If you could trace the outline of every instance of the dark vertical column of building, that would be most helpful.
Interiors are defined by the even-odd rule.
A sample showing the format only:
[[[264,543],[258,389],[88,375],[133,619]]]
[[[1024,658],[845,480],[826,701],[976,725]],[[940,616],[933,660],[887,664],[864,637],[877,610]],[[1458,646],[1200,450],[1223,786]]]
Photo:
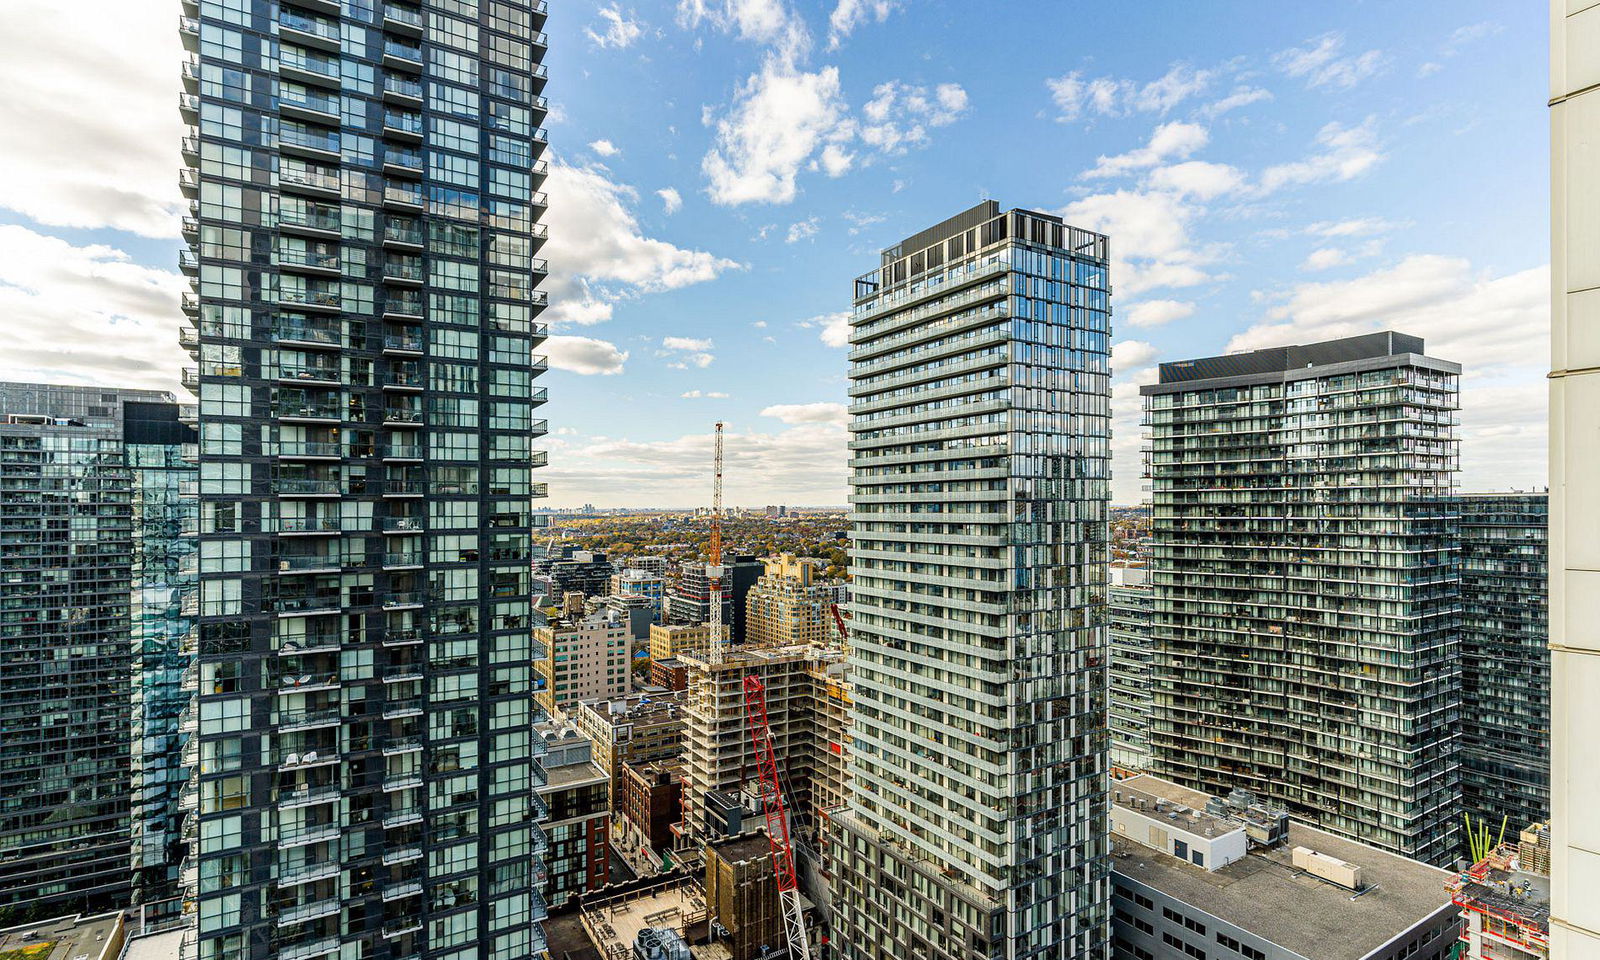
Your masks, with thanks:
[[[1458,573],[1455,564],[1453,486],[1457,466],[1454,430],[1459,365],[1425,356],[1420,339],[1385,332],[1338,341],[1161,365],[1161,383],[1142,387],[1151,434],[1154,699],[1150,736],[1155,773],[1218,796],[1240,786],[1271,798],[1324,829],[1415,858],[1444,863],[1454,856],[1459,813]]]
[[[132,666],[130,611],[134,541],[133,486],[122,437],[122,405],[128,400],[172,400],[166,393],[7,382],[0,385],[0,586],[0,894],[0,924],[117,907],[129,899]]]
[[[1548,608],[1548,495],[1540,493],[1490,493],[1460,497],[1461,641],[1462,678],[1461,713],[1463,803],[1467,812],[1493,826],[1504,817],[1512,829],[1549,819],[1550,667]]]
[[[852,505],[851,675],[854,691],[851,803],[834,821],[839,945],[849,958],[1102,957],[1107,946],[1105,611],[1109,412],[1108,239],[1026,210],[1003,212],[991,200],[884,251],[881,268],[856,280],[851,337]]]
[[[532,467],[544,462],[531,441],[543,433],[541,374],[543,243],[544,2],[518,1],[190,3],[181,25],[190,54],[181,105],[191,124],[181,181],[192,203],[183,263],[197,289],[183,304],[197,325],[180,336],[200,365],[184,375],[200,397],[200,600],[197,747],[186,886],[199,927],[185,954],[212,960],[436,957],[470,948],[486,959],[518,960],[541,951],[539,741],[532,735],[530,597]]]

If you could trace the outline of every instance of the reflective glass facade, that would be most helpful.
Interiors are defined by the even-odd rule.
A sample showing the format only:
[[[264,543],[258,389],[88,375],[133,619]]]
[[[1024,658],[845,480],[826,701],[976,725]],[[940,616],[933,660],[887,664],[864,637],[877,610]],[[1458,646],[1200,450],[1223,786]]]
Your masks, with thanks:
[[[1107,771],[1105,637],[1109,411],[1109,295],[1107,239],[1048,217],[987,202],[884,251],[881,268],[856,280],[851,328],[852,636],[849,658],[854,695],[851,798],[830,844],[836,864],[836,943],[847,958],[1101,957],[1107,948]]]
[[[538,452],[542,326],[543,229],[544,3],[524,0],[347,1],[190,0],[180,25],[190,54],[180,104],[190,127],[180,181],[192,202],[183,265],[195,282],[182,341],[199,363],[185,375],[200,399],[198,709],[185,888],[197,925],[184,956],[203,960],[443,958],[521,960],[542,951],[541,740],[533,734],[530,562]]]
[[[193,663],[194,625],[198,599],[195,524],[199,506],[193,495],[197,475],[195,430],[179,418],[179,408],[172,404],[129,403],[125,407],[124,446],[132,492],[133,535],[131,565],[131,734],[132,738],[131,795],[134,884],[133,901],[160,916],[178,907],[182,812],[180,800],[190,772],[182,760],[189,731],[186,716],[193,686],[184,680]]]
[[[122,440],[123,405],[130,400],[172,401],[166,393],[85,387],[0,383],[0,430],[0,626],[0,923],[18,923],[79,911],[94,912],[124,905],[129,897],[132,652],[129,637],[135,513],[131,478]]]
[[[1547,588],[1548,495],[1540,493],[1493,493],[1461,496],[1459,503],[1460,523],[1462,706],[1462,780],[1465,810],[1493,825],[1506,817],[1513,826],[1549,820],[1550,663]]]
[[[1424,861],[1444,863],[1455,857],[1460,797],[1457,725],[1460,714],[1459,603],[1454,544],[1458,364],[1425,356],[1421,339],[1385,334],[1161,365],[1161,383],[1142,387],[1151,439],[1154,690],[1150,737],[1154,773],[1212,796],[1243,788],[1269,798],[1322,829]]]
[[[1148,728],[1152,702],[1152,678],[1153,648],[1151,632],[1153,593],[1141,568],[1113,569],[1108,594],[1109,624],[1109,686],[1108,703],[1111,764],[1130,770],[1147,770],[1150,760]]]

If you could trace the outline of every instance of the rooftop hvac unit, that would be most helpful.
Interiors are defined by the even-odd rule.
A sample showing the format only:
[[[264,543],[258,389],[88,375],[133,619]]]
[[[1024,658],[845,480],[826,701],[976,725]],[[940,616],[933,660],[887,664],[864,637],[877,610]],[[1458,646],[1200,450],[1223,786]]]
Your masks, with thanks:
[[[1294,866],[1314,876],[1353,891],[1362,890],[1361,875],[1362,871],[1360,866],[1314,851],[1309,848],[1296,846],[1292,852],[1292,861]]]
[[[668,928],[649,928],[641,931],[636,938],[633,953],[636,960],[690,960],[691,954],[688,946],[676,930]]]

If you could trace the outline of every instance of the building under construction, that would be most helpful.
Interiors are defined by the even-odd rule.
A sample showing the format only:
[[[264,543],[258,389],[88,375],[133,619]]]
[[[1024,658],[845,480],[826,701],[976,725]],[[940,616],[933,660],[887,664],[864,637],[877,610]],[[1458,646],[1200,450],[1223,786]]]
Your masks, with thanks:
[[[1450,887],[1453,903],[1461,908],[1463,948],[1457,956],[1463,960],[1542,960],[1549,956],[1550,882],[1550,835],[1548,823],[1534,824],[1521,832],[1520,842],[1501,844],[1459,875]]]

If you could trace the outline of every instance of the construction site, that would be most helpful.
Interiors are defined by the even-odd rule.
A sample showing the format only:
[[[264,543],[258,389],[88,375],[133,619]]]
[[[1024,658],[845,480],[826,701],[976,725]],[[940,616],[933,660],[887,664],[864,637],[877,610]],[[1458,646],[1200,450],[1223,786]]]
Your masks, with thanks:
[[[1550,832],[1548,823],[1539,823],[1522,830],[1517,843],[1499,843],[1460,874],[1448,888],[1464,922],[1458,960],[1541,960],[1549,956],[1550,890]]]

